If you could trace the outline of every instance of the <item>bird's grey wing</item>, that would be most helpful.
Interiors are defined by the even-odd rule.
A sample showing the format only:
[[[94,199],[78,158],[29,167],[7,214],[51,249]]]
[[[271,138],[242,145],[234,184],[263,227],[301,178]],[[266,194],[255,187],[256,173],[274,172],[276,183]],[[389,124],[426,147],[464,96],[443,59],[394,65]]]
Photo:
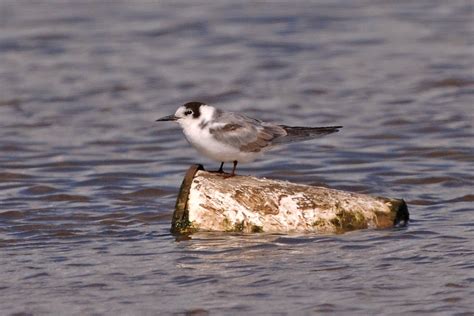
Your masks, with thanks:
[[[268,124],[246,116],[234,113],[222,113],[216,120],[216,124],[210,129],[210,133],[219,141],[234,147],[236,147],[245,152],[259,152],[263,149],[270,146],[274,140],[287,134],[281,126]]]
[[[324,136],[333,133],[337,132],[343,127],[341,126],[314,127],[294,127],[283,125],[278,125],[288,134],[284,137],[278,138],[274,141],[274,144],[279,144],[292,142],[299,141],[303,141]]]

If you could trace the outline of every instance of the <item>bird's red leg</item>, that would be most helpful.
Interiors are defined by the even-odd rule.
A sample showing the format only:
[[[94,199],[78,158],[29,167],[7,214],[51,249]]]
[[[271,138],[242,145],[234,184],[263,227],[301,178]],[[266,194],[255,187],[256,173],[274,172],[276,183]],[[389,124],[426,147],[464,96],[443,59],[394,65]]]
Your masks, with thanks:
[[[211,173],[216,173],[221,174],[225,173],[223,169],[224,162],[221,162],[221,164],[218,170],[214,171],[208,171]]]
[[[233,161],[233,168],[231,173],[230,174],[226,174],[225,173],[224,178],[228,178],[232,177],[236,175],[235,172],[238,161]]]
[[[217,170],[217,173],[224,173],[223,168],[224,162],[221,162],[220,168]]]

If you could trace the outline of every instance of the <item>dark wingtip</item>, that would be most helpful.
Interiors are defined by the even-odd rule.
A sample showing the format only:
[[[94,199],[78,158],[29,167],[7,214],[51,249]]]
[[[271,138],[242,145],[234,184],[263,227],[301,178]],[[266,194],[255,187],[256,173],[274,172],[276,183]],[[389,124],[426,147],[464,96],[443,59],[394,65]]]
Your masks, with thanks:
[[[344,127],[342,126],[327,126],[325,127],[318,127],[314,128],[314,130],[318,130],[322,132],[326,132],[325,131],[330,133],[337,132]]]

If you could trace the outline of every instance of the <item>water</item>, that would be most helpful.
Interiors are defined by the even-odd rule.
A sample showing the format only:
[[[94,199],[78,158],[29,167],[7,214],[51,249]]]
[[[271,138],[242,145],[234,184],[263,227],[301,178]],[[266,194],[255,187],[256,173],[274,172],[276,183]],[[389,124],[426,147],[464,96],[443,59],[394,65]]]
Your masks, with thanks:
[[[0,3],[0,308],[3,315],[98,314],[176,314],[196,315],[221,314],[472,315],[474,291],[473,138],[474,64],[472,40],[473,10],[470,1],[320,1],[286,4],[225,1],[196,3],[139,1],[89,2],[4,1]],[[291,125],[345,125],[341,132],[316,141],[283,147],[269,153],[264,160],[241,166],[238,172],[403,199],[407,200],[412,220],[408,228],[357,231],[340,235],[248,235],[200,233],[179,241],[168,232],[175,198],[184,173],[191,163],[203,163],[212,170],[219,166],[197,155],[174,125],[154,122],[156,118],[173,113],[177,106],[191,100],[199,100],[264,119]]]

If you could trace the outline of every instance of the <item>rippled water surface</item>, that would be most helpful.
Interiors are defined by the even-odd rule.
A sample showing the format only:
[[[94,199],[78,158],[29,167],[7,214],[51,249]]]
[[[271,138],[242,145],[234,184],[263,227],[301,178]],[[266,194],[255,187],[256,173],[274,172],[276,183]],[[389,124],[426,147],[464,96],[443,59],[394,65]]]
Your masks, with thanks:
[[[474,283],[473,142],[474,66],[472,34],[474,20],[471,1],[304,1],[281,3],[223,1],[195,2],[121,1],[68,1],[0,1],[0,306],[2,314],[181,314],[194,315],[222,314],[471,315],[473,311]],[[282,147],[267,154],[264,160],[241,166],[240,173],[328,186],[351,191],[406,199],[412,220],[407,228],[357,231],[340,235],[251,235],[200,233],[179,241],[168,232],[178,187],[187,168],[194,163],[204,163],[211,170],[219,166],[197,155],[174,125],[154,122],[156,118],[173,113],[176,107],[189,100],[200,100],[227,110],[242,111],[259,118],[291,125],[345,125],[341,132],[319,140]]]

